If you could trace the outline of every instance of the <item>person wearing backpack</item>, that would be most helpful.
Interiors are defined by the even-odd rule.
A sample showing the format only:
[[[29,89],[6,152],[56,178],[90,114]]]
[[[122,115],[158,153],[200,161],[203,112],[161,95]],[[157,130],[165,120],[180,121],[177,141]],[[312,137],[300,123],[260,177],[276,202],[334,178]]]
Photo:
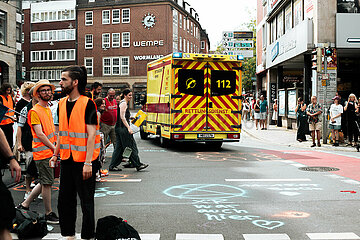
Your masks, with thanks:
[[[15,216],[15,208],[13,199],[10,192],[5,185],[2,180],[2,176],[0,173],[0,234],[0,239],[5,240],[11,240],[12,238],[10,232],[12,228],[12,222]],[[21,168],[18,163],[15,156],[14,156],[10,147],[6,139],[4,132],[0,128],[0,142],[3,144],[0,144],[0,169],[4,168],[8,164],[10,164],[11,176],[14,177],[15,172],[15,181],[19,182],[21,178]]]

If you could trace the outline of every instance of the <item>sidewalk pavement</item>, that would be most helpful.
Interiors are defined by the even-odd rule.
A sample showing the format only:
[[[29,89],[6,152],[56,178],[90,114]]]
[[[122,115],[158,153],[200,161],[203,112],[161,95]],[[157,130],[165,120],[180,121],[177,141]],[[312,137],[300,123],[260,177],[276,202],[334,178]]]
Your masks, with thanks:
[[[299,143],[296,139],[297,131],[292,129],[287,129],[282,127],[278,127],[273,125],[268,126],[268,130],[256,130],[255,123],[252,121],[246,121],[242,120],[242,131],[246,133],[250,136],[264,142],[271,142],[277,145],[281,145],[291,147],[304,148],[318,150],[330,151],[349,152],[355,152],[357,151],[355,147],[348,147],[343,143],[339,145],[341,146],[335,147],[331,145],[329,140],[327,144],[323,144],[321,138],[321,147],[315,147],[311,148],[312,140],[311,136],[307,135],[307,141]]]

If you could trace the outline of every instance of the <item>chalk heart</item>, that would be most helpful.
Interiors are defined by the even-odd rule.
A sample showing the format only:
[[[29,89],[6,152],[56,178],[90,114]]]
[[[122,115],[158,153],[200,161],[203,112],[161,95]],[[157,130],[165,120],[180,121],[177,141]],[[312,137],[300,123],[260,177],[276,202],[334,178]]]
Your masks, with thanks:
[[[278,192],[281,194],[287,196],[296,196],[302,194],[298,192]]]
[[[271,230],[278,228],[284,225],[284,223],[279,221],[275,221],[259,220],[255,220],[251,222],[253,223],[253,224],[259,227]]]

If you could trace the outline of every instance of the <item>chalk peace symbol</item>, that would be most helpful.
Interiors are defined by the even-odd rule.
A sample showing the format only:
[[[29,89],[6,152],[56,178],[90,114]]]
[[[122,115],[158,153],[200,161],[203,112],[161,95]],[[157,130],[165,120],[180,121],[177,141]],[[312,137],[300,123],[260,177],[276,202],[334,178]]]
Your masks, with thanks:
[[[162,193],[166,194],[168,196],[180,199],[185,199],[206,200],[213,200],[226,199],[238,197],[242,197],[246,194],[245,190],[235,187],[229,185],[211,184],[189,184],[185,185],[174,186],[167,189]]]

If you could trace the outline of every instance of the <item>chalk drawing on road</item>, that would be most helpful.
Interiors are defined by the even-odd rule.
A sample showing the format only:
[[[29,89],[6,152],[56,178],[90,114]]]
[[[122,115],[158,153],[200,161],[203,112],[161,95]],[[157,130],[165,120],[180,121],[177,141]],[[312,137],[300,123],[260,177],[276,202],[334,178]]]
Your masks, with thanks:
[[[110,187],[102,187],[104,188],[99,188],[95,190],[95,194],[94,196],[95,198],[99,198],[109,196],[116,196],[124,194],[124,192],[120,191],[116,191],[110,190]]]
[[[168,196],[180,199],[207,200],[213,200],[226,199],[238,197],[245,197],[246,192],[243,189],[228,185],[214,184],[189,184],[185,185],[180,185],[171,187],[162,192]]]

